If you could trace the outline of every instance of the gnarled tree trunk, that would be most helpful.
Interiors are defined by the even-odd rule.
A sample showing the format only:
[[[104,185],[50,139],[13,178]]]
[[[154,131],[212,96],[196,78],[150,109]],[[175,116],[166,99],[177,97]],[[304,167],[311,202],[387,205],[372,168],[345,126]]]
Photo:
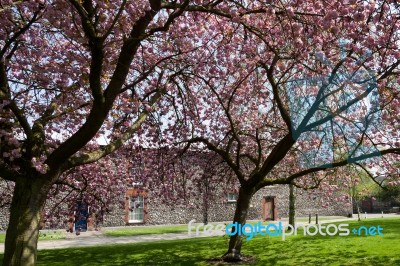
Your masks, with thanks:
[[[27,266],[36,265],[37,255],[37,245],[41,214],[46,200],[47,194],[51,186],[50,181],[44,178],[32,177],[28,177],[24,178],[21,178],[16,181],[13,197],[10,210],[10,218],[7,230],[5,244],[5,250],[3,262],[3,266]]]
[[[243,188],[240,188],[237,202],[236,209],[233,222],[239,224],[243,226],[246,222],[248,211],[253,193],[252,189],[247,189]],[[224,261],[241,261],[241,251],[243,236],[236,234],[231,236],[230,238],[228,250],[223,257]]]

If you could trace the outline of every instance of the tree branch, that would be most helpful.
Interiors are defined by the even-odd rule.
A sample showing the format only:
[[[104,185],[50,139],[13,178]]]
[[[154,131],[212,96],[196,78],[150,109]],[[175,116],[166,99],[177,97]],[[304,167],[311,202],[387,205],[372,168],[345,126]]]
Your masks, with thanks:
[[[243,174],[238,166],[232,159],[229,154],[229,152],[227,152],[219,148],[213,144],[207,139],[202,137],[196,137],[189,140],[182,141],[184,142],[189,144],[189,145],[193,143],[202,143],[206,145],[208,149],[216,153],[221,156],[221,157],[230,167],[235,173],[238,178],[240,183],[243,184],[245,183],[245,179]]]
[[[104,102],[95,99],[93,106],[88,116],[86,121],[80,129],[56,149],[48,158],[45,163],[52,167],[57,168],[67,159],[78,151],[92,139],[101,127],[109,112],[112,107],[115,100],[122,88],[129,72],[129,69],[140,43],[143,39],[146,28],[160,9],[161,5],[161,0],[150,0],[151,7],[152,9],[146,12],[132,27],[130,38],[125,40],[118,57],[117,65],[109,83],[104,93]],[[100,67],[93,65],[94,70],[97,75],[92,77],[94,84],[90,85],[97,85],[94,81],[100,80],[101,71],[99,71]],[[80,4],[74,1],[81,15],[85,17],[86,13],[81,10]],[[99,59],[96,59],[91,62],[99,61]],[[100,47],[95,46],[98,50]]]
[[[371,172],[362,165],[359,163],[355,163],[355,165],[356,165],[362,169],[372,180],[375,183],[380,187],[385,190],[387,190],[387,188],[383,186],[382,187],[382,183],[379,183],[374,177]]]
[[[120,148],[125,142],[131,138],[133,134],[138,130],[142,123],[146,120],[150,113],[149,111],[143,110],[136,120],[125,132],[121,137],[113,141],[109,144],[102,147],[94,151],[77,156],[70,157],[68,164],[68,168],[74,167],[80,165],[92,163],[109,154]],[[158,91],[151,99],[149,103],[152,106],[162,97],[163,93]]]
[[[324,164],[314,168],[310,168],[296,173],[286,178],[280,179],[265,179],[256,187],[261,188],[268,185],[281,184],[289,184],[295,179],[309,174],[318,172],[323,171],[328,169],[332,169],[351,164],[347,159],[329,164]],[[391,148],[387,149],[370,153],[371,154],[366,154],[353,158],[354,163],[355,162],[371,158],[388,154],[400,154],[400,148]]]
[[[289,113],[288,112],[284,106],[283,102],[279,94],[278,87],[273,76],[273,74],[274,68],[279,59],[280,58],[276,55],[275,55],[270,67],[268,67],[263,63],[261,64],[263,68],[267,71],[267,77],[272,87],[274,98],[277,103],[278,109],[280,113],[282,118],[287,126],[287,127],[290,133],[292,129],[292,127]]]

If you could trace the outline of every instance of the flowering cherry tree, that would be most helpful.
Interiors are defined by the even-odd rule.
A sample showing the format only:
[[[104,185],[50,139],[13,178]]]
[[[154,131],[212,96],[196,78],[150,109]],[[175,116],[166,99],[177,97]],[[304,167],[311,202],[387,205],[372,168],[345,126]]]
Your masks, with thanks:
[[[83,202],[90,207],[90,215],[95,218],[96,226],[102,225],[103,217],[116,209],[126,209],[125,192],[130,188],[134,187],[147,193],[151,193],[151,197],[166,206],[198,209],[202,211],[204,221],[208,221],[208,211],[210,207],[210,202],[225,200],[227,192],[235,191],[237,185],[231,171],[221,159],[209,152],[199,151],[185,152],[169,148],[150,148],[132,147],[127,146],[123,147],[111,155],[107,156],[92,164],[83,165],[66,172],[53,186],[49,193],[48,199],[46,203],[43,223],[50,227],[56,227],[67,222],[66,218],[72,216],[76,206],[76,202]]]
[[[0,5],[0,114],[0,177],[15,184],[10,210],[10,219],[5,244],[4,265],[35,265],[38,234],[40,216],[48,194],[53,185],[62,182],[66,171],[92,163],[120,148],[135,133],[161,100],[169,95],[174,79],[189,67],[181,59],[194,56],[198,47],[208,45],[197,32],[192,32],[187,28],[197,20],[195,14],[186,15],[185,11],[190,1],[163,1],[159,0],[137,1],[117,0],[113,1],[77,0],[63,1],[53,0],[23,1],[1,0]],[[210,9],[221,1],[195,1],[204,10]],[[107,145],[99,145],[105,138]]]
[[[399,46],[400,8],[396,1],[271,1],[245,1],[236,6],[228,1],[207,10],[206,18],[211,13],[219,16],[219,25],[212,25],[214,36],[207,47],[218,47],[215,53],[207,55],[205,51],[200,64],[197,58],[185,58],[186,63],[194,66],[194,71],[184,73],[175,84],[182,93],[180,104],[173,113],[166,114],[167,119],[179,122],[167,129],[176,131],[180,139],[174,141],[186,147],[206,148],[219,155],[234,172],[240,184],[239,194],[234,221],[244,225],[252,195],[263,187],[276,184],[292,184],[307,188],[322,186],[330,195],[344,184],[351,185],[348,176],[337,176],[337,169],[350,164],[369,170],[383,168],[391,184],[399,182],[398,176],[390,174],[392,168],[388,166],[396,160],[400,150],[398,133],[399,119],[398,115],[400,50]],[[225,260],[240,260],[242,237],[234,234],[230,240],[228,251],[225,255]],[[204,11],[189,5],[188,11]]]
[[[135,1],[57,0],[23,1],[1,0],[0,5],[1,18],[0,39],[0,177],[15,184],[5,245],[4,265],[35,265],[40,214],[50,190],[55,183],[62,182],[65,171],[95,162],[118,149],[134,134],[161,136],[164,144],[175,142],[206,147],[219,155],[235,174],[241,186],[234,220],[244,224],[251,195],[264,186],[291,182],[304,176],[302,185],[311,186],[319,182],[322,171],[357,162],[373,165],[380,162],[365,159],[379,155],[389,156],[398,152],[397,128],[398,124],[399,8],[397,1],[277,1],[183,0],[179,1],[145,0]],[[236,259],[241,250],[241,237],[232,236],[227,254]],[[162,117],[157,124],[142,124],[150,114]],[[107,145],[98,145],[105,138]]]

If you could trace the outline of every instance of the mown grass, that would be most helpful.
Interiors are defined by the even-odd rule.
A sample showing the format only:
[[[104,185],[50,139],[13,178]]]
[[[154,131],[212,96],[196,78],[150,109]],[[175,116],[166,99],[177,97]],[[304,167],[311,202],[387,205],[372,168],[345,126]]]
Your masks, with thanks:
[[[350,230],[362,226],[375,226],[380,225],[383,229],[383,236],[359,236],[352,233],[348,236],[302,236],[301,232],[296,236],[290,236],[283,242],[280,237],[256,236],[252,240],[244,242],[242,252],[246,255],[255,256],[258,260],[252,265],[361,265],[400,265],[400,218],[355,221],[348,221]],[[40,250],[38,256],[38,265],[140,265],[207,265],[206,259],[219,257],[226,251],[227,237],[210,237],[179,240],[104,246],[88,247],[53,250]]]
[[[112,229],[103,229],[103,234],[110,236],[116,237],[123,236],[130,236],[143,235],[154,234],[175,233],[183,233],[188,231],[188,226],[186,225],[174,225],[170,226],[161,226],[139,227],[141,226],[133,227],[116,228]]]
[[[130,227],[114,228],[110,229],[104,228],[102,232],[106,235],[115,237],[130,236],[144,235],[153,234],[176,233],[184,233],[188,232],[188,225],[171,225],[167,226],[148,226],[144,227],[140,226]],[[346,219],[345,217],[341,217],[337,216],[333,217],[328,217],[326,216],[319,218],[319,221],[324,221],[341,218],[342,219]],[[297,218],[296,222],[303,223],[308,222],[308,217],[300,217],[302,218]],[[258,223],[258,221],[249,221],[248,224],[254,224]],[[261,223],[264,225],[268,224],[271,222],[267,221]],[[313,217],[311,222],[315,223],[315,217]],[[201,232],[203,230],[203,226],[199,226]],[[197,224],[192,224],[195,226],[199,225],[199,223],[195,223]],[[218,224],[216,223],[210,223],[213,224]]]
[[[185,233],[189,230],[187,225],[170,225],[166,226],[162,225],[163,226],[148,226],[144,227],[140,226],[130,227],[125,227],[109,229],[105,228],[102,231],[104,235],[116,237],[131,236],[143,235],[154,234],[177,233]],[[65,239],[65,233],[58,231],[50,232],[52,231],[41,231],[39,236],[39,240],[52,240]],[[318,221],[326,221],[340,218],[345,219],[345,217],[336,216],[334,217],[320,217]],[[301,217],[296,219],[296,222],[303,223],[309,222],[307,217]],[[0,232],[0,243],[4,243],[5,239],[5,234]],[[259,221],[250,221],[247,223],[255,224]],[[312,222],[315,223],[315,216],[312,217]],[[261,223],[264,225],[270,223],[269,221]],[[204,226],[200,226],[200,230],[202,230]],[[215,222],[210,224],[216,224]]]
[[[43,231],[39,232],[39,241],[48,240],[54,240],[65,239],[65,233],[60,231]],[[4,243],[5,241],[5,233],[0,233],[0,243]]]

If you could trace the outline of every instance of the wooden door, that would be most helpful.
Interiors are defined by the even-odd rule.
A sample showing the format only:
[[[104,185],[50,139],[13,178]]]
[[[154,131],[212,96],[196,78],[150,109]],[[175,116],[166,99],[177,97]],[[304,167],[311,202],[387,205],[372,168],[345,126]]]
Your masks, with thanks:
[[[264,198],[263,207],[263,220],[275,220],[275,214],[274,216],[275,210],[274,197],[266,197]]]

